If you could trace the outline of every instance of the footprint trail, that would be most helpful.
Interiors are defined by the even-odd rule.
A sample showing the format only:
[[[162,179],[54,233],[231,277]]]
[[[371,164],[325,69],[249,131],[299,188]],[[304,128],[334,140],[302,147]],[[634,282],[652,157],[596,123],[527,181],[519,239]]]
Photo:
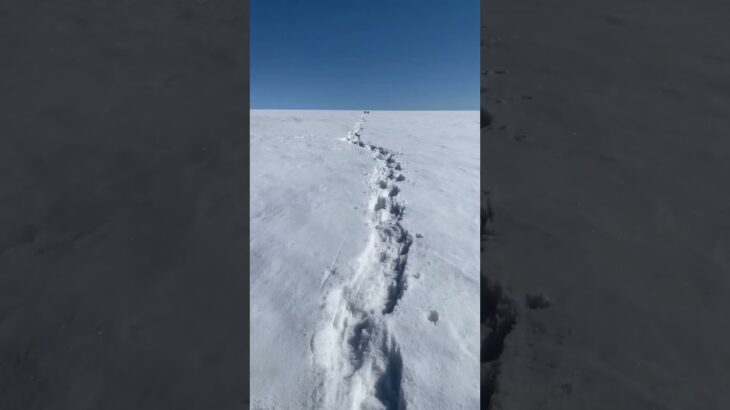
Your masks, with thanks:
[[[403,359],[395,335],[389,330],[394,312],[407,289],[406,265],[413,237],[402,224],[407,205],[399,199],[400,189],[398,183],[405,180],[397,153],[387,148],[365,143],[362,138],[367,111],[344,140],[362,149],[370,151],[376,164],[370,176],[367,219],[370,232],[366,246],[349,270],[337,271],[343,277],[325,290],[323,305],[325,319],[312,338],[311,346],[320,381],[312,393],[314,407],[321,409],[354,410],[406,410],[403,386]],[[336,270],[332,266],[325,274],[331,274]]]

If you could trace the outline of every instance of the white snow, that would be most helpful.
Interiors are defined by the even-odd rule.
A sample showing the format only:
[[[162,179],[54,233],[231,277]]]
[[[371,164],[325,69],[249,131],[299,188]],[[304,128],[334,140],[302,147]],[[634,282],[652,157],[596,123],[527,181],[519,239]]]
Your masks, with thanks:
[[[464,112],[294,111],[252,110],[251,115],[251,386],[252,409],[425,409],[479,409],[479,112]]]

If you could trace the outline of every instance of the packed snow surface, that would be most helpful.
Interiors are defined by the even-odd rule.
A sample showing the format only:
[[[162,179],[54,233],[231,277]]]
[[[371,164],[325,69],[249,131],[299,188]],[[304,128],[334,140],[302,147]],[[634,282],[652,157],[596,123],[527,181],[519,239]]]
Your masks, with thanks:
[[[479,409],[479,112],[279,111],[253,110],[251,114],[251,291],[251,396],[253,409],[412,410]]]

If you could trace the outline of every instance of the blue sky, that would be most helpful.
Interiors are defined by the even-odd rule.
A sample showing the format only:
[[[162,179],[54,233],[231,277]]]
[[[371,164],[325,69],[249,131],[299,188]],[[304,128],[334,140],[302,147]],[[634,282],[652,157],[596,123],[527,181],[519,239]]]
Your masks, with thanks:
[[[256,109],[356,109],[405,110],[479,110],[479,0],[250,0],[251,41],[251,108]]]

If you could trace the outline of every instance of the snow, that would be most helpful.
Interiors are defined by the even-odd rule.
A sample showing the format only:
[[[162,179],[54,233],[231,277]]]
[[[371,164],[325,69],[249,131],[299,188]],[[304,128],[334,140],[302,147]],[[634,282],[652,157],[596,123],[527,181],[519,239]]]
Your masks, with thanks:
[[[477,111],[399,112],[252,110],[251,115],[251,396],[253,409],[479,409],[479,116]]]

